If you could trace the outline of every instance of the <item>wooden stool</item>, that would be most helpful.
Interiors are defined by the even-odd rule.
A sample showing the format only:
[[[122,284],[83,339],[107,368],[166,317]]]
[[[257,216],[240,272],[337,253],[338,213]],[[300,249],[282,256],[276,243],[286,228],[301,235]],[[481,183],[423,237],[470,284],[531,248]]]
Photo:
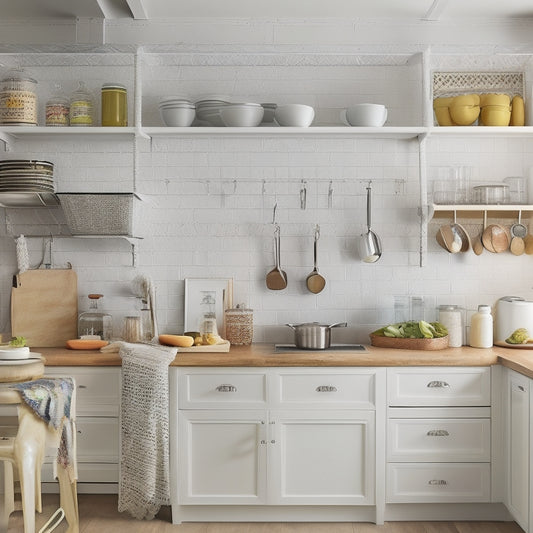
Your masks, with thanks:
[[[0,533],[6,532],[9,516],[14,511],[14,477],[13,472],[15,467],[20,479],[24,526],[24,533],[35,533],[35,511],[42,512],[41,492],[40,488],[41,480],[41,470],[45,452],[47,438],[53,433],[48,429],[46,422],[39,418],[22,400],[19,393],[6,387],[0,389],[0,405],[10,405],[17,406],[18,414],[18,426],[13,428],[9,426],[0,427],[0,460],[4,466],[4,508],[0,515]],[[60,466],[57,469],[60,493],[60,504],[64,511],[69,526],[67,533],[79,533],[79,521],[76,482],[72,483],[65,469]],[[54,436],[56,450],[59,445],[60,435],[58,431]]]
[[[3,516],[0,517],[0,526],[7,530],[8,517],[14,509],[13,468],[17,470],[20,480],[24,525],[24,533],[35,533],[35,511],[41,512],[42,508],[40,487],[41,479],[41,469],[44,458],[47,428],[45,423],[36,417],[32,410],[23,403],[18,392],[10,390],[1,390],[0,395],[0,405],[18,405],[18,426],[14,435],[13,428],[8,427],[5,431],[0,430],[0,459],[4,464],[4,488],[5,492]]]

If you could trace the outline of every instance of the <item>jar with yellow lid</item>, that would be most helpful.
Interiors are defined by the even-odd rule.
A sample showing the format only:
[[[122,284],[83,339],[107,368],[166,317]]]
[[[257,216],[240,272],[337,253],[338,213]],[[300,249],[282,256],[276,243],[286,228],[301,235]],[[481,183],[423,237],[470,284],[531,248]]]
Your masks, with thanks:
[[[127,91],[125,86],[117,83],[107,83],[102,86],[101,93],[101,122],[102,126],[113,127],[126,127],[128,124],[127,109]]]
[[[15,69],[9,72],[5,78],[0,82],[0,124],[11,125],[37,125],[37,96],[36,91],[37,81],[27,76],[24,71]]]

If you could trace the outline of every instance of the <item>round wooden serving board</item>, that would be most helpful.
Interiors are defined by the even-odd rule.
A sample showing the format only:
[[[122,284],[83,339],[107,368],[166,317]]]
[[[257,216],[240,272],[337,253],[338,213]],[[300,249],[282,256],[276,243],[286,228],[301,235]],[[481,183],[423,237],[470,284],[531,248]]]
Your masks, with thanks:
[[[430,339],[393,338],[389,337],[370,334],[371,344],[373,346],[385,348],[392,348],[423,351],[430,350],[440,350],[448,347],[449,337],[447,336],[438,338]]]

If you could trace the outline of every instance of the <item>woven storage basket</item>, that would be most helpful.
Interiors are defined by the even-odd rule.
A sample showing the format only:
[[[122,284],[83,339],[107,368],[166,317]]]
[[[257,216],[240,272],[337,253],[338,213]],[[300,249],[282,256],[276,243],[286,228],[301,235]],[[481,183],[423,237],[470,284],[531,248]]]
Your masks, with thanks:
[[[440,350],[448,347],[449,341],[449,336],[431,339],[394,338],[370,334],[371,344],[373,346],[385,348],[392,348],[408,350],[418,350],[422,351],[431,350]]]
[[[57,193],[69,228],[73,235],[115,235],[134,236],[134,207],[139,198],[135,193]]]

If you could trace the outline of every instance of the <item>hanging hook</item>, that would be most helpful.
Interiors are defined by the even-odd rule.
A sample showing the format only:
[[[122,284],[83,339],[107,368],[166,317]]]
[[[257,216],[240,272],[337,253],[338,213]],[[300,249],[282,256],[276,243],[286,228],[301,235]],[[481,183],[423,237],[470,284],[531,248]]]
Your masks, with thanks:
[[[300,199],[300,208],[303,210],[307,209],[306,208],[306,194],[307,196],[306,182],[305,180],[301,180]]]
[[[272,224],[276,224],[276,214],[277,206],[277,202],[276,202],[273,208],[273,211]]]
[[[331,208],[332,206],[333,187],[333,185],[332,187],[333,181],[331,180],[329,181],[328,194],[328,208]]]
[[[315,240],[318,241],[320,237],[320,228],[319,224],[316,224],[315,229]]]

